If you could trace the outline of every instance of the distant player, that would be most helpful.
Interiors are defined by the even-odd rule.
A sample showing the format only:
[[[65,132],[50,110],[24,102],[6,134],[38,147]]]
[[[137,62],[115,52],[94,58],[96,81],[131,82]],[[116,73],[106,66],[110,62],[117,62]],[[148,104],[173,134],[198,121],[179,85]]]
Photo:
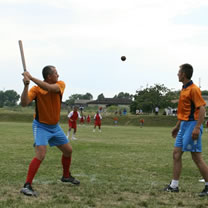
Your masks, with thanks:
[[[114,121],[114,125],[117,126],[118,122],[118,117],[116,115],[113,119]]]
[[[94,133],[97,125],[99,129],[99,132],[101,132],[101,123],[102,117],[100,113],[99,112],[98,110],[94,117],[94,127],[93,131]]]
[[[142,128],[144,125],[144,119],[142,117],[140,120],[140,127]]]
[[[83,115],[81,115],[80,122],[81,125],[84,125],[85,120],[85,116]]]
[[[75,105],[73,111],[71,111],[68,115],[68,121],[69,129],[67,133],[67,137],[69,138],[71,130],[72,129],[74,129],[74,131],[72,135],[72,140],[77,140],[77,138],[75,138],[75,135],[77,131],[77,122],[78,118],[81,118],[80,114],[77,110],[77,108]]]
[[[87,118],[86,121],[87,119],[87,124],[90,124],[91,120],[91,118],[89,114],[88,114]]]
[[[158,115],[159,111],[159,107],[157,105],[155,108],[155,115]]]

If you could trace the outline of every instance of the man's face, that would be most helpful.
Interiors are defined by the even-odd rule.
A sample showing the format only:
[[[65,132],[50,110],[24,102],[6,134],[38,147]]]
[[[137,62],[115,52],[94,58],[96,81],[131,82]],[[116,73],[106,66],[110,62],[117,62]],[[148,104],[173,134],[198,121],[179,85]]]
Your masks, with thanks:
[[[179,82],[183,82],[185,77],[185,73],[183,72],[182,72],[181,68],[180,68],[177,75],[178,75]]]
[[[48,77],[51,83],[55,83],[59,80],[58,79],[59,76],[55,67],[51,68],[52,72]]]

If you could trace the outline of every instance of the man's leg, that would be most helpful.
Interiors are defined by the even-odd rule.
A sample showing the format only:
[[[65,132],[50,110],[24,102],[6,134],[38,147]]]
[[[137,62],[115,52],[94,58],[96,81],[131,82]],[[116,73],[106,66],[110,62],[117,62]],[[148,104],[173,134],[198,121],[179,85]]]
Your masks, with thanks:
[[[75,138],[76,130],[76,128],[74,128],[74,131],[72,136],[72,140],[77,140],[77,138]]]
[[[93,132],[95,132],[96,126],[96,124],[94,124],[94,127]]]
[[[181,174],[182,166],[182,156],[183,152],[182,152],[181,148],[177,147],[174,147],[173,154],[173,180],[179,180]]]
[[[202,156],[200,152],[192,152],[191,155],[192,153],[192,158],[199,170],[202,176],[205,180],[207,183],[208,181],[208,167],[204,160],[203,160]]]
[[[71,128],[70,126],[67,132],[67,138],[69,138],[71,129]]]
[[[32,184],[33,179],[38,170],[41,163],[44,159],[46,154],[47,148],[48,147],[44,146],[40,145],[42,146],[37,146],[35,147],[36,155],[31,162],[29,166],[28,173],[26,181],[26,183],[28,183]]]
[[[179,184],[179,179],[181,174],[182,166],[182,156],[183,152],[182,152],[181,148],[177,147],[174,147],[173,154],[173,178],[170,184],[166,187],[165,187],[164,191],[173,192],[179,192],[178,186]]]
[[[62,145],[56,147],[59,148],[62,152],[63,153],[62,158],[63,174],[64,177],[67,178],[70,176],[69,170],[70,170],[71,161],[72,155],[72,149],[71,145],[67,144]]]
[[[201,174],[205,181],[205,187],[203,191],[198,195],[201,196],[208,196],[208,167],[204,160],[203,160],[202,156],[200,152],[192,152],[191,155],[192,153],[192,158],[199,170]]]
[[[29,196],[37,196],[37,194],[32,188],[32,182],[39,168],[41,163],[44,159],[46,154],[47,148],[46,146],[40,145],[42,146],[37,146],[35,147],[36,155],[31,162],[29,166],[28,172],[27,175],[26,181],[23,188],[21,189],[21,193],[22,193]]]
[[[71,175],[70,170],[72,155],[72,148],[70,144],[68,143],[66,144],[64,144],[56,147],[58,148],[62,151],[63,155],[62,156],[63,175],[63,177],[61,179],[62,182],[69,182],[75,185],[79,185],[81,183],[72,176]]]

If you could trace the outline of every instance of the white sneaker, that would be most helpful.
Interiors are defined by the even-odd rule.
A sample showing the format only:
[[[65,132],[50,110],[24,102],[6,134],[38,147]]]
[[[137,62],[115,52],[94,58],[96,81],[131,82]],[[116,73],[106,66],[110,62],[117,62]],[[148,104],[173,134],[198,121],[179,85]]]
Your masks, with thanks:
[[[93,132],[95,132],[95,129],[93,129]]]
[[[102,132],[100,129],[99,132]]]
[[[77,138],[73,137],[72,136],[72,140],[77,140]]]
[[[203,182],[204,184],[205,180],[204,179],[200,179],[199,182]]]

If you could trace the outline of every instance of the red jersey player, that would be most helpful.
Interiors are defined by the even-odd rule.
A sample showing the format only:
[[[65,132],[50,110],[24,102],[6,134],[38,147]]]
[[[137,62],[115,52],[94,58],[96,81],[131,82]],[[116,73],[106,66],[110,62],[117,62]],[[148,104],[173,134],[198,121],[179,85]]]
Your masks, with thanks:
[[[95,132],[96,126],[98,126],[100,133],[101,131],[101,123],[102,117],[100,113],[99,112],[98,110],[94,117],[94,127],[93,132]]]
[[[83,114],[80,119],[80,123],[81,125],[84,124],[85,118],[85,116]]]
[[[90,124],[91,120],[90,115],[88,113],[87,119],[87,123]]]
[[[67,133],[67,137],[69,138],[70,132],[73,127],[74,131],[72,135],[72,140],[77,140],[75,137],[75,136],[77,129],[77,123],[76,123],[78,118],[81,118],[80,114],[77,110],[77,108],[78,107],[74,106],[74,110],[69,113],[68,115],[68,119],[69,129]]]

